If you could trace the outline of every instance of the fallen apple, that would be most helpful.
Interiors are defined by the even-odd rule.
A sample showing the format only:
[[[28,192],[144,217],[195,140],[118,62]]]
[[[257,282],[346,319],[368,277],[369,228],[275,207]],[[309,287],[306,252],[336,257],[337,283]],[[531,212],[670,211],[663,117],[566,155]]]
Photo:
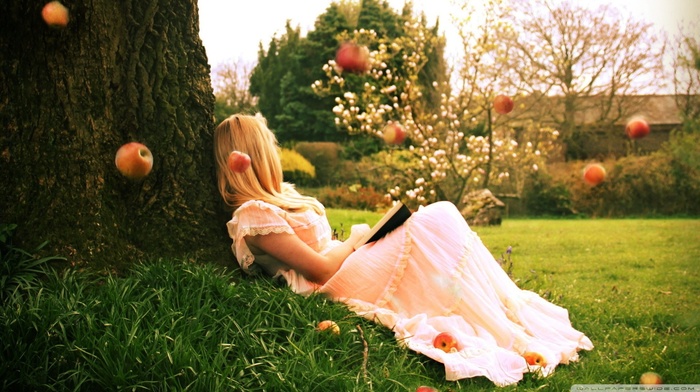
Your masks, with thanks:
[[[641,375],[639,383],[645,385],[654,385],[663,384],[661,376],[657,373],[653,372],[646,372]]]
[[[388,144],[392,144],[397,145],[403,143],[406,138],[407,134],[404,128],[398,123],[391,122],[385,126],[382,133],[384,141]]]
[[[626,125],[625,129],[627,136],[633,139],[638,139],[642,138],[646,136],[650,133],[650,127],[647,122],[643,119],[636,118],[638,119],[633,119],[629,121]]]
[[[606,170],[602,165],[595,163],[592,164],[588,164],[584,169],[583,173],[583,177],[584,181],[590,185],[595,186],[599,184],[605,180],[606,176]]]
[[[232,151],[227,160],[227,164],[230,170],[237,173],[241,173],[245,171],[250,167],[251,163],[251,159],[249,155],[245,153],[238,151]]]
[[[153,156],[150,150],[143,144],[136,142],[131,142],[125,144],[118,149],[115,159],[115,164],[120,173],[126,177],[132,179],[141,179],[149,174],[153,166]]]
[[[418,387],[417,387],[415,392],[438,392],[438,390],[434,388],[427,386],[420,386]]]
[[[525,352],[523,355],[528,365],[533,366],[537,366],[546,367],[547,363],[543,356],[539,353],[535,352]]]
[[[60,28],[66,27],[69,21],[69,11],[63,4],[58,1],[52,1],[45,4],[43,8],[41,13],[42,17],[46,24],[51,27],[55,27]]]
[[[340,327],[334,321],[330,320],[326,320],[319,322],[316,329],[319,331],[328,331],[336,335],[340,335]]]
[[[451,352],[454,349],[459,351],[458,343],[455,337],[451,333],[447,332],[442,332],[435,337],[433,341],[433,346],[447,353]]]
[[[497,113],[502,114],[507,114],[512,111],[514,107],[514,103],[512,99],[508,96],[504,95],[498,95],[494,98],[493,105],[494,109]]]
[[[345,71],[360,73],[366,72],[369,68],[369,50],[364,46],[359,45],[353,42],[343,42],[336,53],[336,64]]]

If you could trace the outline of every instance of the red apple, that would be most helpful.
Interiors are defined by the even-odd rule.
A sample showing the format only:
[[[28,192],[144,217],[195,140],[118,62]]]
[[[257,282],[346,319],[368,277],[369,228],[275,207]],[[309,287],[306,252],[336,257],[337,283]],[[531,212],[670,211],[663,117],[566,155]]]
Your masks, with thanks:
[[[153,165],[153,156],[150,150],[143,144],[136,142],[130,142],[120,147],[116,153],[115,162],[117,168],[121,173],[123,175],[131,179],[142,179],[150,173]]]
[[[537,365],[542,367],[546,367],[547,363],[543,356],[539,353],[535,352],[525,352],[523,355],[528,365],[533,366]]]
[[[584,181],[590,185],[594,186],[599,184],[604,181],[606,176],[606,172],[605,168],[601,165],[596,163],[597,164],[588,164],[584,169],[583,173],[583,177]]]
[[[654,372],[646,372],[641,375],[639,383],[645,385],[654,385],[663,384],[662,379],[660,375]]]
[[[397,145],[403,143],[406,138],[407,134],[404,128],[398,123],[393,123],[393,122],[386,125],[383,130],[383,138],[387,144],[393,144]]]
[[[415,392],[438,392],[438,390],[434,388],[427,386],[419,386],[416,390]]]
[[[329,331],[335,335],[339,335],[340,333],[340,329],[338,325],[334,321],[330,320],[326,320],[319,322],[316,329],[319,331]]]
[[[245,153],[238,151],[233,151],[229,156],[227,162],[229,169],[237,173],[241,173],[245,171],[250,167],[251,163],[251,159],[249,155]]]
[[[62,4],[58,1],[52,1],[46,4],[45,4],[42,10],[42,17],[47,24],[51,27],[66,27],[69,21],[69,12],[67,8]]]
[[[451,352],[453,348],[459,351],[458,343],[455,337],[451,333],[447,332],[442,332],[435,337],[433,341],[433,346],[447,353]]]
[[[627,123],[625,128],[627,136],[633,139],[638,139],[642,138],[646,136],[650,133],[650,128],[648,124],[645,120],[637,118],[631,120]]]
[[[493,105],[495,111],[500,114],[507,114],[512,111],[514,107],[514,103],[512,99],[508,96],[504,95],[499,95],[494,98]]]
[[[351,42],[344,42],[339,48],[336,54],[336,64],[345,71],[360,73],[366,72],[369,68],[369,51],[365,46],[361,46]]]

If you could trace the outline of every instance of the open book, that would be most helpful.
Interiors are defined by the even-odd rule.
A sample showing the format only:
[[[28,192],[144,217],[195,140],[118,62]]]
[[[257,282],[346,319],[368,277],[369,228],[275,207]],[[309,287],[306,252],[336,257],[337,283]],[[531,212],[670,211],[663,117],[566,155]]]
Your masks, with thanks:
[[[356,250],[364,244],[376,241],[401,225],[411,216],[412,212],[399,200],[371,229],[367,234],[354,245],[354,249]]]

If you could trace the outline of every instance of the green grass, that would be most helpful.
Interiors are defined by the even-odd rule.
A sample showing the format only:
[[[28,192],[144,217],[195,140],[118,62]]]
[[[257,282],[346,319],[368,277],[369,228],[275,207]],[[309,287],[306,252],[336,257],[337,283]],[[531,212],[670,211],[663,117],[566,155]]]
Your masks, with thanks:
[[[15,291],[4,300],[0,314],[0,390],[34,390],[263,391],[413,391],[419,385],[431,385],[441,390],[489,391],[496,388],[484,378],[447,382],[440,364],[397,345],[390,330],[363,319],[320,296],[306,298],[293,294],[280,283],[261,277],[244,277],[240,271],[176,260],[160,260],[136,265],[128,276],[116,278],[75,270],[49,274],[44,280]],[[583,354],[580,362],[559,367],[552,377],[541,379],[529,375],[517,386],[498,389],[505,391],[568,391],[573,384],[597,384],[635,383],[643,372],[653,370],[661,374],[666,383],[700,383],[700,282],[697,263],[700,255],[700,220],[506,220],[501,227],[476,228],[484,242],[497,259],[512,245],[513,276],[520,286],[532,290],[569,310],[574,326],[587,333],[597,348]],[[332,226],[349,228],[354,223],[377,221],[381,214],[329,209]],[[317,321],[335,319],[343,331],[337,336],[314,330]]]

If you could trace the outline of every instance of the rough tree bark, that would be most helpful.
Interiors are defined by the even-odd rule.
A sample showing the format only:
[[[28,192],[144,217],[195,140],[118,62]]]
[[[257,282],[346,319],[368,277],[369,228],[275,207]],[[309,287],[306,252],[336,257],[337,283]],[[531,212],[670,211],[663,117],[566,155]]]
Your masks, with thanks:
[[[8,0],[0,13],[0,145],[0,223],[18,223],[15,241],[31,247],[48,239],[46,251],[65,256],[74,264],[102,266],[117,269],[134,260],[161,257],[189,257],[227,263],[231,257],[223,223],[226,219],[215,189],[212,144],[214,98],[205,51],[199,37],[197,0],[63,0],[70,13],[70,23],[62,29],[48,27],[40,17],[45,0]],[[139,181],[129,180],[119,174],[114,164],[115,153],[123,143],[136,141],[146,144],[154,154],[154,167],[149,176]]]

